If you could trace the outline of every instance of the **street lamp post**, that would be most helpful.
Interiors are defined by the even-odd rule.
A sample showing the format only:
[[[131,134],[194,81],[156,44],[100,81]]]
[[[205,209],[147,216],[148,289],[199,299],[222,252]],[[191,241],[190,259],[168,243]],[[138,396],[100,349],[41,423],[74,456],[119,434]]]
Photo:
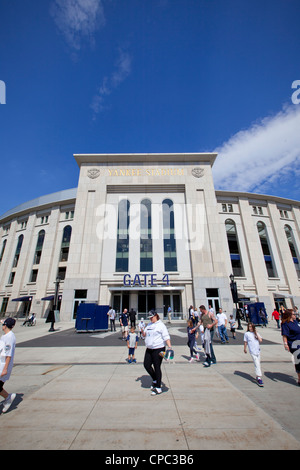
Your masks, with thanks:
[[[234,280],[234,276],[232,273],[229,277],[231,282],[230,283],[230,287],[232,295],[233,302],[235,303],[236,309],[236,318],[238,322],[238,330],[243,330],[243,328],[241,325],[241,320],[239,311],[238,306],[238,299],[237,286],[235,281]]]

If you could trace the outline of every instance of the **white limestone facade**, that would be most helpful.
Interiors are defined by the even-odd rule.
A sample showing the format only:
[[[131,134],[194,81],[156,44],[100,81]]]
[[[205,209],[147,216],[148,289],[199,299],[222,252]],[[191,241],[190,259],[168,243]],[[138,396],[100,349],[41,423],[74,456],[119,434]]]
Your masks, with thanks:
[[[210,153],[174,154],[101,154],[73,155],[80,169],[78,187],[45,196],[23,204],[0,216],[0,309],[2,315],[35,312],[38,318],[45,317],[53,306],[56,282],[59,277],[59,296],[58,307],[64,320],[74,320],[79,302],[95,302],[101,305],[113,305],[117,311],[133,308],[143,317],[152,307],[166,317],[169,305],[175,318],[186,316],[189,306],[211,305],[216,309],[221,306],[229,315],[235,308],[231,293],[229,277],[233,272],[237,286],[240,303],[257,301],[264,302],[268,313],[281,303],[288,307],[300,304],[300,237],[300,202],[259,194],[216,191],[213,183],[212,168],[217,155]]]

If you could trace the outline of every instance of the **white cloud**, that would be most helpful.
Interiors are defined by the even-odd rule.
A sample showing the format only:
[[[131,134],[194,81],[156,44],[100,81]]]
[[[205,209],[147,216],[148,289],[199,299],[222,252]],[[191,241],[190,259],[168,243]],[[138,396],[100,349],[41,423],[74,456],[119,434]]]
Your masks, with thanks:
[[[91,105],[91,107],[96,115],[106,108],[105,102],[105,98],[112,93],[112,91],[118,87],[131,73],[131,67],[132,59],[129,53],[119,48],[119,54],[115,64],[115,69],[112,73],[110,77],[104,77],[101,85],[98,89],[96,94],[93,98]]]
[[[97,29],[105,24],[105,20],[103,8],[101,0],[53,0],[50,11],[59,30],[63,35],[67,43],[72,49],[79,50],[83,39],[87,39],[93,42],[93,35]]]
[[[131,58],[129,54],[121,49],[119,49],[119,56],[116,62],[116,69],[113,73],[111,79],[111,84],[112,88],[115,88],[122,82],[127,78],[131,71]]]
[[[299,176],[300,168],[300,106],[292,105],[286,107],[280,112],[274,116],[265,118],[254,124],[249,129],[238,132],[220,147],[214,150],[219,154],[213,168],[214,181],[216,189],[264,193],[273,184],[280,184],[283,180],[287,181],[293,174]]]

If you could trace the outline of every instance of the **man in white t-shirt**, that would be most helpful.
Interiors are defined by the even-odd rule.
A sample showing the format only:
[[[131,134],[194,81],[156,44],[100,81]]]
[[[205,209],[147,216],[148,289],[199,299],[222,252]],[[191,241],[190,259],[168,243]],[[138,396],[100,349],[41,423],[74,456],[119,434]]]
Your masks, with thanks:
[[[12,329],[15,325],[15,319],[11,318],[8,318],[3,321],[2,327],[3,335],[0,340],[0,395],[5,399],[2,403],[3,407],[2,411],[3,413],[7,412],[16,397],[16,393],[9,394],[3,387],[5,382],[9,380],[13,366],[14,357],[15,351],[16,339]]]
[[[212,305],[209,305],[208,311],[212,314],[214,315],[214,308],[213,310]]]
[[[113,309],[110,305],[109,310],[107,314],[109,316],[110,322],[111,331],[116,331],[115,322],[116,314],[114,309]]]
[[[225,344],[225,342],[229,342],[229,340],[228,335],[226,330],[227,324],[227,318],[226,314],[222,311],[222,308],[219,308],[219,313],[217,314],[218,326],[219,335],[221,340],[222,344]]]

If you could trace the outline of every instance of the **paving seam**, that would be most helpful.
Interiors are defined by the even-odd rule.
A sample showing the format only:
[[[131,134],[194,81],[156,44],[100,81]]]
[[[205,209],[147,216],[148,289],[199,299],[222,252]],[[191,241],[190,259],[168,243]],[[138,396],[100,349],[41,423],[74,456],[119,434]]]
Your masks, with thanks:
[[[115,365],[114,369],[111,374],[109,379],[105,385],[104,389],[102,390],[91,409],[86,418],[78,430],[74,438],[70,443],[68,448],[71,449],[77,438],[81,432],[85,424],[93,412],[95,408],[95,407],[108,386],[111,380],[114,375],[119,364],[120,363],[112,363]],[[79,362],[79,364],[75,363],[74,365],[81,365]],[[113,364],[111,363],[110,363],[107,364]],[[95,365],[95,364],[96,363],[92,364]]]
[[[186,434],[184,426],[179,412],[175,398],[171,387],[170,385],[170,389],[172,397],[175,407],[178,417],[180,423],[180,427],[183,433],[187,448],[187,450],[191,450],[189,446],[188,440]],[[168,375],[167,367],[164,367],[164,373],[170,382]]]
[[[110,361],[108,362],[51,362],[47,363],[37,362],[19,362],[14,363],[14,367],[19,366],[52,366],[59,365],[63,366],[63,365],[67,366],[68,365],[72,366],[79,365],[77,366],[92,365],[115,365],[128,366],[127,361],[123,361],[119,362]],[[290,364],[291,362],[290,360],[278,361],[279,360],[270,361],[266,360],[262,360],[260,364]],[[217,364],[248,364],[251,362],[246,360],[244,361],[218,361]],[[196,361],[190,366],[194,368],[194,365],[203,365],[203,362]],[[188,361],[177,361],[173,364],[188,364]],[[138,362],[131,367],[135,367],[135,365],[143,365],[143,362]]]

